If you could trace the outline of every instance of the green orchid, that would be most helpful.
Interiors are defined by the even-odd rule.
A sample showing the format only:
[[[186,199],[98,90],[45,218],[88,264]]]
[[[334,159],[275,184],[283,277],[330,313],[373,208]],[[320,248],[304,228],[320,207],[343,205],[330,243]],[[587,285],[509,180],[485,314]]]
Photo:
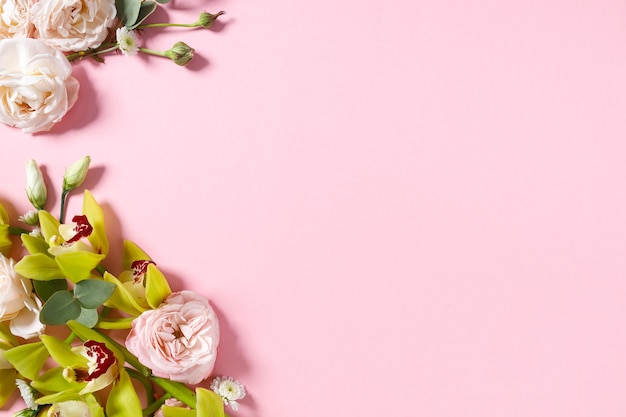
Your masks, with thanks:
[[[7,213],[4,207],[0,203],[0,253],[5,254],[5,256],[11,247],[12,243],[10,237],[10,231],[9,218]]]
[[[61,223],[48,212],[44,210],[39,211],[39,218],[42,238],[22,234],[22,241],[30,254],[22,258],[15,266],[17,272],[26,277],[36,280],[49,280],[67,278],[72,282],[77,283],[92,276],[93,272],[107,255],[109,247],[108,241],[104,228],[104,212],[87,189],[84,194],[83,205],[83,214],[74,216],[72,223],[65,224]]]
[[[171,290],[165,277],[148,255],[133,242],[128,240],[124,242],[123,265],[124,270],[117,278],[109,273],[105,273],[104,280],[116,285],[116,291],[105,305],[123,311],[132,316],[137,316],[147,310],[156,308],[171,294]]]
[[[3,381],[0,385],[0,406],[1,408],[12,395],[16,388],[15,381],[18,375],[18,372],[6,357],[6,352],[18,344],[18,341],[11,334],[4,323],[0,323],[0,381]]]

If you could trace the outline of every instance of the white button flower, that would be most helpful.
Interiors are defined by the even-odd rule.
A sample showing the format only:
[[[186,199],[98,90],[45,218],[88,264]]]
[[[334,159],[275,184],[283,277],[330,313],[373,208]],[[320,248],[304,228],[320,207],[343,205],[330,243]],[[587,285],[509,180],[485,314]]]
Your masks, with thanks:
[[[116,30],[116,37],[119,49],[126,56],[131,56],[137,54],[139,50],[139,40],[137,35],[135,31],[131,30],[124,26],[122,26]]]
[[[237,401],[244,398],[246,394],[244,386],[238,381],[230,377],[217,377],[211,382],[210,388],[219,395],[221,396],[225,404],[231,406],[236,412],[239,407],[239,403]]]

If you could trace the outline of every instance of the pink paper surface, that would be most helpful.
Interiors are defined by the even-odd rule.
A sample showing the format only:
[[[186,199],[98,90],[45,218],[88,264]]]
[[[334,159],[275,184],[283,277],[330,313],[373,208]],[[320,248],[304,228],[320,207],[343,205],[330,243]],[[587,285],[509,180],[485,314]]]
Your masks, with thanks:
[[[162,30],[146,46],[164,50],[180,39],[195,47],[200,57],[187,69],[156,58],[110,56],[104,66],[85,61],[74,66],[83,92],[75,109],[48,134],[31,137],[1,125],[0,199],[15,216],[29,208],[24,193],[24,162],[31,157],[43,164],[52,189],[58,192],[64,168],[85,154],[91,155],[93,169],[87,185],[105,207],[113,241],[122,237],[135,241],[155,259],[177,289],[190,288],[210,298],[222,321],[223,335],[216,371],[241,379],[250,394],[233,417],[406,416],[443,417],[623,417],[626,413],[626,29],[626,3],[619,1],[398,1],[384,4],[367,1],[259,2],[174,0],[166,17],[173,21],[193,21],[200,9],[228,11],[214,31]],[[70,210],[79,210],[80,196],[70,199]]]

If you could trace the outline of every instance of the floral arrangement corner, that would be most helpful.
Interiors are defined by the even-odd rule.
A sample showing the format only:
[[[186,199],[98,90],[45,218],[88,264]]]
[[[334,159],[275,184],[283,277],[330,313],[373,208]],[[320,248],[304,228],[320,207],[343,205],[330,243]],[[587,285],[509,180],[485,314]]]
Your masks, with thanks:
[[[30,134],[48,131],[67,114],[77,101],[79,92],[79,83],[72,75],[72,63],[88,58],[103,62],[105,54],[116,53],[131,56],[139,53],[166,58],[181,66],[188,65],[194,57],[195,49],[181,41],[177,42],[168,50],[160,51],[142,47],[140,42],[150,29],[167,27],[188,28],[211,28],[223,11],[217,13],[201,12],[196,21],[189,23],[150,22],[146,21],[158,8],[167,4],[170,0],[3,0],[0,9],[0,122]]]
[[[65,222],[65,202],[68,195],[84,182],[91,160],[86,156],[69,167],[64,173],[58,218],[46,211],[47,191],[40,168],[33,159],[26,164],[26,194],[34,209],[19,217],[20,226],[12,225],[6,210],[0,205],[0,357],[0,407],[18,390],[27,407],[13,415],[17,417],[51,416],[58,417],[123,417],[146,416],[169,417],[223,417],[226,404],[236,411],[246,394],[244,386],[232,377],[212,375],[216,359],[220,336],[218,319],[207,299],[189,290],[172,292],[167,280],[154,261],[137,245],[129,240],[124,240],[122,264],[116,275],[102,265],[110,250],[103,211],[89,190],[84,191],[82,213]],[[17,251],[21,253],[17,262],[5,255]],[[22,247],[15,247],[13,236],[19,236]],[[119,331],[125,332],[125,338],[118,335]]]

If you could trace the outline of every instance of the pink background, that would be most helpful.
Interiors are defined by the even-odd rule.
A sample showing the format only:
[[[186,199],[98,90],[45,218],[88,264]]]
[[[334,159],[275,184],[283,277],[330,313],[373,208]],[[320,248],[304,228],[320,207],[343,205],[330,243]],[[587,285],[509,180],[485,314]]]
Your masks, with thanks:
[[[223,338],[217,369],[246,383],[249,393],[236,417],[398,416],[453,417],[623,417],[626,412],[626,3],[614,0],[585,1],[407,0],[388,3],[348,0],[307,3],[287,1],[175,0],[167,9],[171,21],[194,21],[200,9],[228,11],[214,31],[163,30],[146,39],[147,46],[164,50],[180,39],[195,47],[200,57],[187,69],[157,58],[110,56],[104,66],[85,61],[74,66],[83,91],[76,108],[49,134],[32,136],[1,126],[0,201],[12,201],[14,214],[27,210],[22,167],[28,158],[39,160],[57,193],[64,168],[82,156],[91,155],[94,169],[87,185],[106,208],[113,239],[128,238],[140,244],[167,273],[176,289],[191,288],[210,298],[222,318]],[[81,198],[73,196],[69,204],[76,211]]]

